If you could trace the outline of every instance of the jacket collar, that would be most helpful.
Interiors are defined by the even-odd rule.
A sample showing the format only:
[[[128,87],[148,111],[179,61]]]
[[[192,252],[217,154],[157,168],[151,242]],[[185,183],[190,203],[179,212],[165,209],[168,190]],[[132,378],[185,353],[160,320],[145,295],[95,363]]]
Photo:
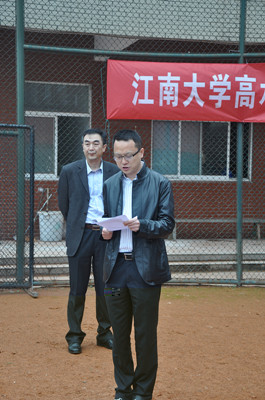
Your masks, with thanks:
[[[146,165],[144,161],[143,160],[143,164],[141,169],[138,173],[137,176],[137,180],[142,179],[145,177],[149,170],[149,169]],[[122,171],[119,172],[121,172],[120,175],[120,179],[122,180],[125,175],[124,175]]]
[[[145,163],[144,161],[141,169],[138,173],[137,176],[138,179],[141,179],[145,177],[148,172],[149,169],[148,168]]]

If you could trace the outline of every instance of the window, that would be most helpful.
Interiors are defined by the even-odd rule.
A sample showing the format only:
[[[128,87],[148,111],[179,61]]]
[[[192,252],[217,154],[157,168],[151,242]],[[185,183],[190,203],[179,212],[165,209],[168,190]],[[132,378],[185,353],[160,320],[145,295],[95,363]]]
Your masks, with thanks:
[[[91,123],[90,101],[91,97],[90,85],[83,85],[52,83],[26,82],[25,87],[25,123],[34,126],[35,136],[35,179],[53,179],[58,176],[63,165],[76,160],[82,157],[81,135],[84,130],[90,127]]]
[[[204,122],[182,121],[153,121],[152,152],[152,168],[163,174],[168,176],[172,179],[201,179],[230,180],[236,177],[237,139],[237,124],[228,122]],[[243,178],[250,179],[252,128],[252,124],[244,124],[243,137]]]

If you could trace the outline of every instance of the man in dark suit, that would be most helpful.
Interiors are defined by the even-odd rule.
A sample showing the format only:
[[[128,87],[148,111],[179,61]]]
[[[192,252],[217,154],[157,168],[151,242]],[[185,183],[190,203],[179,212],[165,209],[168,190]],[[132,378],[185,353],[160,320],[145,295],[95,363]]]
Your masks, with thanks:
[[[104,267],[104,279],[106,283],[105,294],[114,336],[113,358],[115,378],[117,384],[115,400],[151,400],[157,372],[157,335],[158,313],[161,285],[171,278],[164,240],[173,230],[175,224],[174,215],[174,204],[171,184],[165,177],[149,169],[142,160],[144,153],[140,137],[136,131],[130,130],[121,130],[115,134],[113,141],[114,147],[114,158],[121,171],[110,178],[104,183],[103,192],[105,217],[114,217],[124,213],[128,218],[128,222],[124,222],[124,229],[112,232],[103,227],[102,236],[108,242],[105,254]],[[134,370],[130,340],[132,320],[134,320],[137,365]]]
[[[117,166],[108,162],[102,161],[102,156],[106,149],[106,133],[98,129],[87,129],[82,136],[82,145],[85,158],[69,164],[63,167],[60,175],[58,187],[58,197],[59,207],[66,221],[66,242],[70,276],[70,290],[67,311],[69,330],[66,336],[69,352],[78,355],[81,351],[81,344],[85,336],[81,326],[84,310],[86,293],[92,265],[96,292],[96,317],[98,322],[97,337],[97,345],[112,349],[113,342],[109,318],[104,295],[103,266],[105,247],[105,242],[100,239],[100,228],[96,223],[98,218],[103,216],[103,198],[102,194],[103,182],[118,171]]]

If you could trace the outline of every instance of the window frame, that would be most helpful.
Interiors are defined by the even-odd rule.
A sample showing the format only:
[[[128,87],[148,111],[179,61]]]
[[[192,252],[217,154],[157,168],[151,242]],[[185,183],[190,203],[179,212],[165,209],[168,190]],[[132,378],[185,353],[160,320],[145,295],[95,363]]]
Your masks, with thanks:
[[[229,177],[230,154],[231,138],[231,121],[197,121],[171,121],[174,122],[178,122],[178,149],[177,174],[163,174],[171,181],[208,181],[237,182],[237,177],[233,178]],[[201,171],[202,162],[201,164],[202,152],[202,137],[203,133],[202,130],[203,122],[214,122],[218,123],[222,122],[228,124],[227,135],[227,157],[226,168],[227,172],[226,175],[219,176],[219,175],[180,175],[181,167],[181,122],[195,122],[200,123],[200,152],[199,156],[200,162],[200,173]],[[249,123],[250,127],[249,134],[250,134],[249,141],[248,168],[248,178],[243,178],[243,180],[248,182],[252,180],[252,171],[253,149],[253,123]],[[154,133],[154,123],[156,120],[151,121],[151,168],[153,167]],[[160,122],[164,122],[161,120],[157,120]]]
[[[91,126],[92,114],[92,88],[91,84],[82,84],[59,82],[54,82],[32,81],[25,81],[25,83],[46,84],[52,84],[68,86],[86,86],[88,89],[88,106],[89,108],[88,113],[77,113],[54,111],[35,111],[25,110],[25,117],[50,118],[54,118],[54,142],[53,146],[54,156],[54,173],[51,174],[47,173],[35,173],[34,176],[35,180],[49,181],[50,180],[59,180],[58,171],[58,117],[84,117],[89,119],[89,124],[88,128],[92,127]],[[27,172],[24,177],[29,178],[29,174]]]

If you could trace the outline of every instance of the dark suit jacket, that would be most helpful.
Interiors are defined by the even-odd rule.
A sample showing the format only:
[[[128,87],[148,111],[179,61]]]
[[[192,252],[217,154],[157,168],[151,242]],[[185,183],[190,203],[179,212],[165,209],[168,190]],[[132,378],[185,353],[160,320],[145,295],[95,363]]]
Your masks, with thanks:
[[[85,158],[74,162],[63,167],[60,175],[58,187],[58,199],[59,207],[66,221],[66,236],[67,256],[74,256],[78,248],[82,238],[85,226],[86,217],[90,198],[89,193],[87,173],[86,162]],[[103,161],[103,182],[110,177],[119,171],[119,168],[115,165],[109,162]]]

